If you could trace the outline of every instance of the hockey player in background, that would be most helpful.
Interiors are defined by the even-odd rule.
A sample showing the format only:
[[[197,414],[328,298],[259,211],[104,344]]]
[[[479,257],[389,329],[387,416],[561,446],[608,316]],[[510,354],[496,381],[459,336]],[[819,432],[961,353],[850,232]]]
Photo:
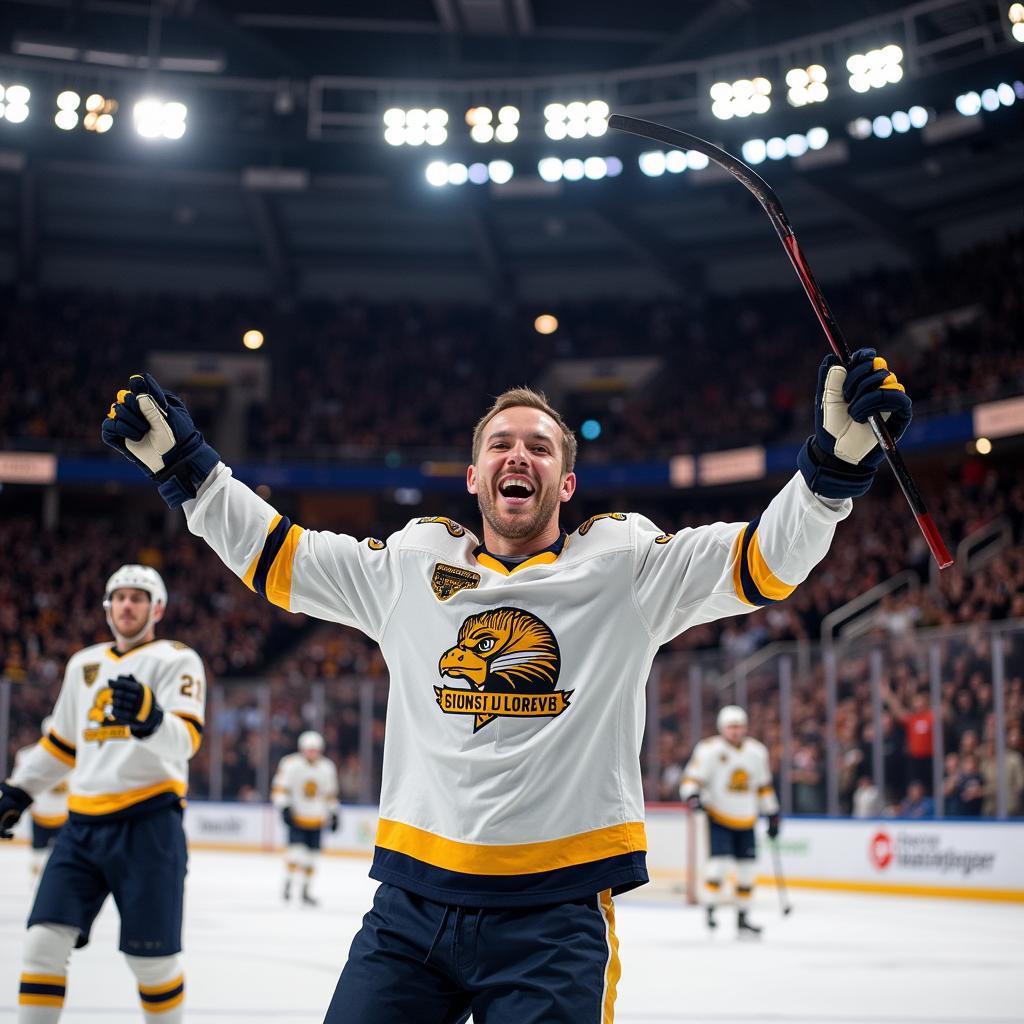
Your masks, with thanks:
[[[179,1024],[183,1021],[184,978],[180,961],[184,882],[188,855],[182,821],[189,760],[199,748],[203,727],[205,679],[201,658],[186,645],[154,636],[167,604],[165,583],[154,568],[125,564],[108,579],[103,601],[114,643],[95,644],[70,657],[48,732],[0,788],[0,837],[7,838],[21,814],[72,770],[68,799],[69,820],[61,832],[43,872],[28,921],[17,1010],[17,1024],[56,1024],[64,1008],[70,952],[88,944],[91,926],[111,893],[121,918],[120,947],[136,979],[145,1021]]]
[[[336,833],[340,820],[338,810],[338,776],[336,766],[323,755],[324,739],[316,731],[306,731],[298,737],[298,751],[282,758],[272,782],[272,801],[281,812],[283,821],[288,831],[286,854],[286,878],[283,893],[286,902],[291,898],[295,876],[302,873],[301,899],[304,904],[315,906],[319,902],[311,895],[311,885],[321,845],[322,830],[326,827]]]
[[[67,780],[63,779],[54,787],[38,795],[31,805],[31,856],[30,869],[33,877],[39,877],[61,829],[67,819]],[[14,759],[15,771],[37,744],[17,750]],[[43,737],[48,735],[52,722],[52,716],[48,716],[41,722],[40,731]]]
[[[768,837],[774,841],[780,829],[779,804],[774,790],[767,747],[747,735],[748,716],[742,708],[731,705],[722,708],[717,717],[718,735],[699,741],[686,767],[680,789],[681,798],[694,810],[703,809],[707,816],[709,829],[709,857],[705,872],[705,885],[707,889],[707,924],[713,930],[717,925],[715,914],[726,872],[731,863],[735,865],[739,933],[755,936],[762,930],[750,922],[748,913],[755,880],[756,862],[755,824],[759,815],[768,816]]]
[[[109,408],[102,438],[151,477],[168,506],[184,510],[188,524],[250,588],[282,608],[358,628],[379,643],[390,673],[379,820],[371,877],[382,883],[355,939],[325,1019],[328,1024],[443,1024],[473,1017],[491,1024],[595,1024],[612,1019],[620,970],[612,896],[648,881],[640,752],[645,716],[645,682],[658,647],[693,626],[784,599],[824,556],[855,495],[866,493],[883,458],[866,419],[885,414],[896,438],[910,421],[910,400],[883,361],[871,349],[858,351],[847,370],[829,356],[819,372],[814,435],[800,450],[797,471],[755,520],[665,532],[642,516],[617,512],[594,516],[569,535],[560,527],[560,510],[575,492],[576,439],[557,411],[538,393],[520,388],[501,394],[475,427],[466,483],[484,518],[480,537],[443,515],[419,517],[385,540],[301,529],[236,478],[197,429],[181,399],[165,393],[151,376],[133,376]]]

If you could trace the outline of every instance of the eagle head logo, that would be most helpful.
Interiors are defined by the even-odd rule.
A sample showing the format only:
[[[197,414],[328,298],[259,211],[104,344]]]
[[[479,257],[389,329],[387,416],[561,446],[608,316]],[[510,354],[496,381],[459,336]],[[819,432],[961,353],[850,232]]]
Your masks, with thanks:
[[[87,716],[89,721],[101,725],[105,722],[112,720],[111,709],[113,693],[111,687],[106,687],[97,692],[92,708],[89,709]]]
[[[548,626],[531,613],[515,608],[500,608],[469,616],[460,627],[457,644],[443,654],[439,662],[439,671],[442,676],[467,680],[475,688],[483,691],[533,694],[552,692],[555,688],[560,670],[560,653],[556,639]]]

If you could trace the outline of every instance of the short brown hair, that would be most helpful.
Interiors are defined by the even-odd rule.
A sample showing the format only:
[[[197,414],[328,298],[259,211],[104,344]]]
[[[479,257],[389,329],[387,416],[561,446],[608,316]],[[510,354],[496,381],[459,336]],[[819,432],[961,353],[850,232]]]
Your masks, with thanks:
[[[510,408],[517,407],[525,407],[539,410],[549,416],[559,427],[562,437],[562,449],[563,471],[566,475],[573,470],[577,452],[577,441],[573,432],[566,424],[559,413],[550,405],[543,392],[539,392],[524,386],[507,390],[496,398],[494,403],[478,422],[474,428],[472,444],[472,463],[477,464],[483,442],[483,435],[485,427],[494,416]]]

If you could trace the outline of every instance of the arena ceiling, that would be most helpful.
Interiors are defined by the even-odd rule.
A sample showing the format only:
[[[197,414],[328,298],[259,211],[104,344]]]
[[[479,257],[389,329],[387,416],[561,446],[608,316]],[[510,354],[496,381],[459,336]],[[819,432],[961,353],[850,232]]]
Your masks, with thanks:
[[[0,82],[30,81],[36,109],[23,125],[0,124],[0,278],[28,286],[72,285],[270,292],[287,299],[306,293],[539,300],[600,294],[664,294],[790,282],[788,268],[765,216],[742,188],[710,171],[648,178],[637,172],[638,141],[619,136],[553,146],[525,112],[553,95],[607,96],[616,108],[688,129],[735,150],[749,137],[827,127],[832,141],[823,152],[758,167],[775,186],[819,275],[826,279],[880,264],[923,264],[936,253],[1022,221],[1019,182],[1024,179],[1024,97],[1005,109],[966,119],[951,109],[957,94],[1011,80],[1021,58],[993,20],[995,5],[977,0],[926,0],[911,7],[877,0],[842,4],[741,0],[677,3],[547,0],[300,0],[285,4],[252,0],[164,0],[12,0],[0,6]],[[702,94],[711,74],[757,74],[766,61],[835,60],[847,43],[883,41],[889,25],[912,25],[914,60],[903,82],[860,97],[838,86],[819,110],[793,110],[780,95],[764,124],[715,121]],[[455,121],[474,96],[513,96],[525,109],[520,140],[485,154],[514,161],[518,176],[507,186],[428,187],[422,175],[428,159],[479,160],[480,147],[454,140],[440,151],[384,145],[380,118],[384,105],[417,101],[447,104]],[[178,142],[148,145],[131,132],[128,106],[145,89],[183,96],[189,106],[189,132]],[[55,131],[49,94],[68,88],[120,96],[123,115],[108,134]],[[620,156],[626,169],[615,180],[547,183],[526,172],[552,152]],[[846,125],[913,104],[932,110],[929,128],[885,139],[851,140]]]

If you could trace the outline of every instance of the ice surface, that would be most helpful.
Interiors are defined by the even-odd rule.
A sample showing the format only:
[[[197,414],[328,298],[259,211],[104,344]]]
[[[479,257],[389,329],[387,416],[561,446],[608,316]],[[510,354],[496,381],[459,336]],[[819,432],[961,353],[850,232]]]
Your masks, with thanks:
[[[702,912],[663,896],[623,897],[616,902],[623,971],[615,1020],[620,1024],[811,1024],[925,1024],[1024,1024],[1024,909],[1019,905],[793,891],[794,914],[782,920],[773,888],[756,892],[752,917],[766,928],[761,942],[736,941],[732,910],[722,909],[722,926],[713,938],[705,934]],[[263,1021],[320,1023],[353,936],[376,885],[366,877],[367,861],[325,856],[315,884],[324,904],[317,911],[281,904],[282,867],[277,855],[199,851],[192,854],[187,896],[185,952],[188,1020],[238,1024]],[[64,1020],[77,1024],[142,1021],[132,976],[117,950],[117,913],[109,900],[97,923],[90,946],[73,954]],[[6,844],[0,848],[0,1021],[13,1021],[25,918],[31,899],[27,849]]]

